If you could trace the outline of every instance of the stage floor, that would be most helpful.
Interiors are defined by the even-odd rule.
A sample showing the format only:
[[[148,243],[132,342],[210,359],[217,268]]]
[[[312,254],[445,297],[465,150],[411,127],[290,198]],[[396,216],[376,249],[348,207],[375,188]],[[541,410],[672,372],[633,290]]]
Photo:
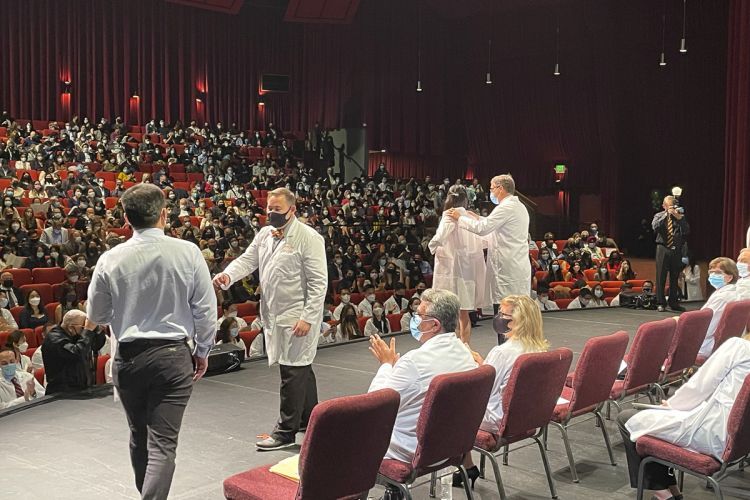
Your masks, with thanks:
[[[0,418],[5,463],[2,498],[37,499],[116,499],[137,497],[128,455],[128,430],[122,408],[109,397],[90,400],[58,400]],[[222,499],[222,480],[230,475],[260,465],[277,462],[297,450],[260,453],[255,451],[256,435],[271,431],[278,412],[278,369],[263,362],[250,362],[239,372],[207,378],[197,384],[187,410],[181,433],[175,474],[170,499]],[[610,466],[602,437],[592,420],[572,427],[570,434],[581,480],[577,485],[572,483],[561,439],[557,431],[550,429],[549,455],[560,499],[633,499],[635,494],[628,484],[625,458],[621,443],[615,446],[618,467]],[[553,347],[568,346],[578,355],[588,337],[624,329],[632,336],[639,323],[669,316],[655,311],[611,310],[571,311],[544,315],[545,331]],[[364,341],[320,350],[314,364],[321,400],[366,391],[377,367]],[[511,453],[509,466],[501,468],[506,491],[511,499],[539,499],[550,498],[537,448],[528,447]],[[485,355],[496,342],[496,336],[487,321],[473,331],[474,348]],[[487,480],[478,480],[474,494],[475,499],[494,499],[498,497],[489,467]],[[686,499],[714,499],[697,479],[686,477]],[[409,335],[397,337],[398,350],[403,353],[417,345]],[[748,487],[747,475],[738,473],[726,480],[728,484]],[[606,422],[614,443],[620,443],[621,439],[613,422]],[[428,498],[427,485],[414,488],[414,498]],[[378,486],[370,492],[373,498],[382,497],[382,490]],[[462,490],[453,489],[454,498],[464,498]]]

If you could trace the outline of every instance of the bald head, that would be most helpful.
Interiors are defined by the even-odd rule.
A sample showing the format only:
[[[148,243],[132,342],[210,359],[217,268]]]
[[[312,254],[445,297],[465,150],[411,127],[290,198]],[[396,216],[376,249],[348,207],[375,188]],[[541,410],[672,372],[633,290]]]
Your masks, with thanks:
[[[61,327],[69,332],[78,334],[83,328],[87,317],[85,313],[77,309],[72,309],[65,314],[63,318],[61,323]]]

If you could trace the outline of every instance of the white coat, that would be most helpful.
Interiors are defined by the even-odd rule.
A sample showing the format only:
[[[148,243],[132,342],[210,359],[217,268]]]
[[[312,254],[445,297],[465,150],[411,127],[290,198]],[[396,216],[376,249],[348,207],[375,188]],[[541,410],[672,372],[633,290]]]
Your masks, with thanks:
[[[467,371],[477,367],[468,348],[452,333],[444,333],[429,339],[417,349],[407,352],[392,366],[386,363],[381,366],[372,382],[368,392],[389,388],[396,390],[400,396],[400,404],[386,457],[407,462],[411,462],[417,445],[416,429],[419,416],[426,393],[433,378],[441,374]]]
[[[626,426],[631,434],[631,440],[635,441],[643,435],[649,435],[694,451],[720,458],[726,445],[728,416],[738,393],[750,371],[750,341],[735,337],[726,341],[687,382],[668,400],[669,410],[643,410],[627,421]]]
[[[529,257],[528,237],[529,231],[529,213],[517,196],[508,196],[502,200],[489,216],[475,220],[466,215],[459,218],[459,226],[481,236],[491,235],[487,263],[487,276],[490,281],[492,303],[497,304],[507,295],[530,295],[531,281],[531,265]]]
[[[435,233],[428,245],[429,250],[435,255],[435,264],[432,287],[453,292],[458,296],[462,310],[475,310],[479,308],[488,311],[492,309],[492,304],[490,290],[490,283],[486,276],[487,272],[483,250],[488,247],[487,238],[480,237],[470,232],[460,230],[454,220],[444,214]],[[465,214],[465,209],[460,208],[461,213]]]
[[[750,277],[740,278],[736,284],[736,291],[738,300],[750,300]]]
[[[0,409],[4,408],[8,408],[25,402],[25,398],[16,396],[15,388],[12,382],[6,381],[4,377],[0,376]],[[35,387],[37,398],[45,395],[45,388],[35,380],[34,375],[22,370],[17,369],[15,378],[16,377],[21,388],[25,391],[27,382],[33,379]]]
[[[713,312],[713,316],[708,328],[704,341],[699,351],[699,356],[710,356],[713,350],[715,341],[714,337],[716,329],[725,309],[726,305],[730,303],[738,300],[735,284],[728,284],[717,290],[710,296],[708,300],[701,309],[711,309]]]
[[[559,306],[552,300],[548,298],[546,302],[542,302],[538,296],[535,301],[540,309],[540,311],[548,311],[559,310]]]
[[[268,226],[261,229],[245,252],[231,263],[224,272],[229,276],[232,283],[245,277],[258,269],[263,296],[261,303],[261,315],[263,319],[265,342],[269,365],[277,363],[288,366],[305,366],[312,363],[316,354],[323,315],[324,301],[328,283],[324,239],[313,229],[293,218],[285,230],[281,240],[276,240],[272,234],[273,228]],[[305,337],[296,337],[291,331],[299,319],[311,324],[309,332]]]

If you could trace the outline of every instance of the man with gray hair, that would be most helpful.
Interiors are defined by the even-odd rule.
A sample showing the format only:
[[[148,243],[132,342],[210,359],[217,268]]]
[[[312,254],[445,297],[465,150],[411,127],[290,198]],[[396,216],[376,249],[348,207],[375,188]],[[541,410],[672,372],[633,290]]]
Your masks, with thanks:
[[[503,298],[509,295],[530,295],[531,281],[531,268],[528,245],[529,223],[529,215],[526,208],[515,194],[515,182],[510,174],[494,176],[489,187],[490,199],[496,206],[489,216],[481,217],[470,212],[462,213],[455,209],[448,210],[446,214],[458,223],[459,227],[482,236],[490,236],[487,260],[487,267],[491,288],[492,302],[497,306]]]
[[[678,278],[685,265],[682,260],[683,254],[683,246],[690,229],[683,211],[677,209],[675,196],[665,196],[662,206],[663,210],[655,214],[652,221],[652,227],[655,233],[656,249],[656,291],[658,310],[663,312],[668,301],[669,309],[677,312],[684,311],[683,307],[678,304]],[[665,290],[667,276],[669,279],[670,293],[667,301]]]
[[[217,312],[216,299],[207,265],[198,246],[187,241],[166,236],[164,230],[168,217],[163,191],[152,184],[137,184],[127,190],[121,199],[126,221],[135,230],[132,238],[103,254],[97,262],[88,291],[88,317],[95,324],[109,324],[116,344],[113,366],[113,379],[124,408],[131,432],[130,451],[136,486],[143,499],[167,499],[174,473],[177,443],[184,412],[192,392],[193,385],[206,371],[208,354],[214,343]],[[195,348],[192,352],[187,340],[194,340]]]
[[[736,263],[738,270],[739,279],[736,285],[736,289],[738,297],[738,300],[750,300],[750,248],[743,248],[740,252]]]
[[[402,357],[397,353],[394,338],[387,345],[377,334],[370,337],[370,350],[381,365],[367,392],[388,388],[396,390],[400,395],[401,401],[386,458],[411,462],[417,446],[416,427],[427,390],[433,377],[441,374],[467,371],[477,367],[469,349],[455,334],[460,308],[459,298],[450,291],[433,289],[423,291],[420,304],[410,323],[410,333],[420,343],[420,347],[407,353]]]

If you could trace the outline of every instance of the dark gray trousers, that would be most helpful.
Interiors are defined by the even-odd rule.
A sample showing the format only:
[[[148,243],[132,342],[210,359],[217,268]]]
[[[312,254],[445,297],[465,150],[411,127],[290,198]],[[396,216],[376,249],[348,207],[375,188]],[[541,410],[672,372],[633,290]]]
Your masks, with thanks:
[[[637,488],[639,470],[641,459],[636,450],[636,443],[630,440],[630,433],[625,426],[626,422],[639,411],[630,408],[619,413],[617,420],[618,427],[622,436],[627,460],[630,482],[632,488]],[[644,489],[657,491],[666,489],[670,486],[677,484],[674,475],[670,473],[669,467],[653,462],[646,465],[644,472]]]
[[[316,378],[311,365],[301,366],[289,366],[279,364],[281,380],[280,393],[280,417],[272,436],[276,439],[284,441],[294,441],[296,434],[300,428],[307,426],[312,410],[318,402]]]

